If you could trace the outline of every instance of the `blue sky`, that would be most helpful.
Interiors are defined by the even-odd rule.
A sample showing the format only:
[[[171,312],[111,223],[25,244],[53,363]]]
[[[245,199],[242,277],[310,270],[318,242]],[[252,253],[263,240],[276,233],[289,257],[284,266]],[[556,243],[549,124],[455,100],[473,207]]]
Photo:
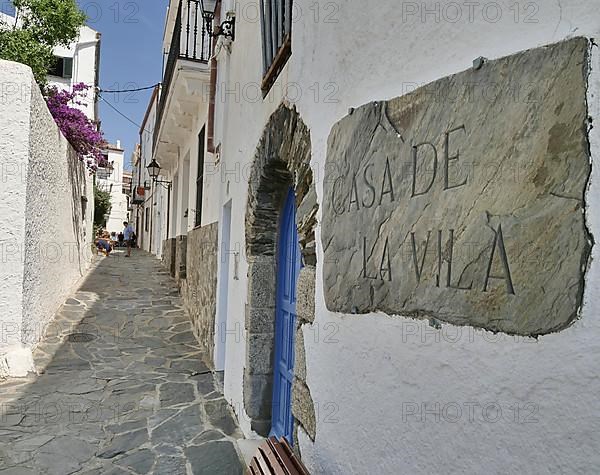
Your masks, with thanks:
[[[162,66],[162,45],[163,27],[168,0],[95,0],[78,0],[79,7],[88,15],[88,25],[101,33],[100,89],[109,90],[128,90],[152,85],[160,82]],[[100,99],[99,104],[100,119],[106,139],[112,143],[121,140],[121,145],[125,150],[125,160],[126,168],[130,168],[130,157],[134,146],[139,140],[139,128],[120,115]],[[113,94],[102,94],[105,100],[138,125],[142,122],[152,90],[131,93]]]

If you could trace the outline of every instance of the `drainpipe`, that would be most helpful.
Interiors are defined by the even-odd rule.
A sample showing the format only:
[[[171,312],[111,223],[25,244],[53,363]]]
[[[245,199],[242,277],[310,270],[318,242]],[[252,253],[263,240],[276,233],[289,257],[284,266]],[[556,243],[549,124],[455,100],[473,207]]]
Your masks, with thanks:
[[[100,86],[99,80],[100,74],[99,68],[100,66],[100,57],[101,37],[101,33],[97,32],[97,44],[95,54],[95,79],[96,87]],[[98,101],[95,97],[94,106],[94,110],[95,120],[99,122]]]
[[[149,231],[149,251],[147,252],[151,253],[152,252],[153,230],[153,223],[154,219],[155,207],[154,205],[156,185],[152,184],[151,206],[150,220]]]
[[[167,209],[166,230],[166,239],[168,240],[169,239],[169,235],[170,215],[170,204],[171,190],[171,186],[169,183],[167,190],[168,194],[167,199]]]
[[[101,39],[101,33],[96,32],[96,39],[84,42],[76,42],[73,53],[73,68],[71,81],[75,81],[79,76],[79,50],[83,47],[95,45],[94,72],[94,96],[93,100],[94,114],[94,121],[99,124],[98,103],[98,99],[97,97],[99,86],[100,88],[99,79],[100,51]]]
[[[214,139],[215,106],[217,75],[217,69],[216,48],[217,38],[213,38],[210,71],[210,79],[208,116],[207,131],[207,151],[214,154],[216,150]],[[214,24],[219,25],[220,23],[220,14],[221,0],[217,0],[214,12]]]

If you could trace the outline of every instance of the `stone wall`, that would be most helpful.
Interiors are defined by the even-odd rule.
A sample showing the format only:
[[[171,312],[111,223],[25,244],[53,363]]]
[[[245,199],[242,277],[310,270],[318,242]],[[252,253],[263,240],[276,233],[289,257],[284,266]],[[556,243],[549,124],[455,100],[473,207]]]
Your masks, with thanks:
[[[217,222],[189,231],[187,238],[187,249],[186,278],[182,280],[180,286],[185,310],[191,320],[194,332],[203,350],[207,356],[206,362],[213,366],[215,316],[216,310],[217,275],[218,265],[217,251],[218,235],[218,223]]]
[[[327,310],[325,292],[324,213],[319,212],[317,228],[317,266],[313,324],[303,326],[307,381],[318,412],[315,441],[299,431],[296,441],[309,472],[330,474],[377,473],[462,473],[526,471],[565,471],[594,472],[596,439],[589,437],[597,423],[592,413],[600,386],[595,369],[600,347],[600,253],[595,245],[586,281],[581,316],[569,328],[533,339],[482,330],[382,311],[349,314]],[[471,68],[474,59],[482,56],[493,60],[580,34],[598,40],[600,29],[598,2],[586,0],[539,2],[487,2],[471,7],[462,2],[449,2],[399,2],[387,0],[364,12],[364,2],[346,2],[326,12],[344,28],[313,21],[295,21],[292,30],[293,52],[265,100],[216,103],[224,127],[215,129],[215,142],[222,144],[218,165],[207,176],[217,191],[203,207],[217,215],[231,199],[232,218],[231,243],[245,243],[242,211],[252,199],[245,182],[266,122],[286,94],[295,104],[311,134],[311,164],[319,205],[325,207],[328,139],[335,124],[360,105],[404,96],[418,87]],[[594,122],[590,135],[592,174],[585,204],[592,235],[600,234],[600,168],[598,164],[600,149],[600,50],[593,45],[588,94],[590,120]],[[249,38],[260,39],[260,22],[238,22],[228,73],[229,84],[254,84],[260,75],[261,51]],[[233,403],[245,435],[252,436],[251,422],[245,413],[248,386],[242,382],[252,376],[244,369],[246,352],[254,343],[227,347],[225,396]],[[247,259],[241,259],[239,281],[229,278],[228,326],[259,323],[262,317],[245,296],[253,278]],[[512,86],[517,107],[524,101],[547,103],[546,98],[527,97],[536,83],[515,81],[510,71],[485,84],[478,80],[473,86],[472,106],[492,103],[503,86]],[[435,140],[439,161],[437,179],[444,183],[444,132],[460,126],[461,122],[432,120],[422,126],[422,140]],[[433,93],[421,107],[433,111],[445,105],[449,113],[455,109],[455,96],[438,98]],[[481,125],[500,132],[517,124],[493,114],[481,119]],[[487,180],[495,170],[481,165],[495,154],[476,158],[470,169]],[[361,208],[372,199],[361,168],[357,180]],[[450,157],[467,151],[458,140],[464,137],[455,133],[450,134]],[[407,277],[415,278],[410,232],[407,228]],[[419,258],[428,230],[415,236]],[[382,175],[373,175],[371,182],[381,198]],[[466,263],[454,266],[452,282],[455,286]],[[436,251],[438,227],[432,227],[430,248]],[[411,187],[412,157],[408,153],[406,177]],[[469,242],[461,249],[469,255],[481,251]],[[386,152],[376,147],[375,157],[385,166]],[[493,457],[499,447],[510,448],[510,456]],[[420,148],[419,157],[432,159],[433,151]],[[427,213],[444,210],[446,202],[427,208]],[[553,154],[547,153],[548,173],[555,164]],[[539,114],[534,114],[523,123],[523,133]],[[399,139],[389,164],[404,147]],[[532,177],[516,175],[515,180],[532,184]],[[503,408],[500,421],[489,420],[497,414],[497,403]],[[560,143],[548,129],[549,144]],[[381,251],[368,265],[381,263]],[[296,375],[302,366],[296,350]],[[494,266],[503,265],[496,250]],[[239,0],[241,11],[252,1]],[[449,162],[452,173],[461,159]],[[492,270],[491,275],[502,275],[502,267]],[[462,176],[451,174],[449,185]],[[453,226],[457,240],[462,230]],[[410,203],[395,197],[400,206]],[[445,242],[449,242],[449,230],[444,231]],[[469,453],[467,457],[452,457],[458,453]],[[534,264],[547,256],[533,257]],[[490,413],[482,410],[491,402]],[[442,282],[446,285],[446,266]]]
[[[188,237],[184,235],[176,236],[175,243],[175,278],[179,284],[186,277],[187,253],[187,241]]]
[[[388,102],[373,102],[355,109],[334,126],[329,138],[324,187],[322,231],[325,301],[329,310],[348,314],[368,314],[375,311],[436,320],[525,336],[537,336],[563,330],[579,316],[592,241],[587,228],[584,197],[590,174],[586,93],[590,42],[579,37],[486,62],[483,67],[442,78]],[[471,88],[474,83],[489,84],[506,74],[512,80],[495,89],[494,101],[473,101]],[[515,101],[513,84],[528,84],[528,101]],[[429,102],[431,97],[453,97],[451,109],[446,101]]]
[[[91,262],[91,249],[93,234],[93,189],[91,178],[56,125],[34,80],[30,68],[19,63],[0,61],[0,182],[0,219],[2,264],[0,268],[0,375],[23,376],[32,369],[31,352],[60,306],[85,274]]]
[[[176,247],[176,242],[175,238],[170,238],[163,241],[162,248],[162,262],[164,266],[169,272],[172,277],[175,277],[175,269]]]
[[[292,412],[295,419],[295,441],[297,437],[298,427],[302,427],[313,441],[316,435],[316,420],[314,404],[306,379],[306,371],[303,326],[314,322],[315,308],[315,284],[317,259],[315,251],[315,230],[318,207],[310,164],[311,150],[310,132],[295,109],[282,105],[272,114],[257,148],[251,170],[245,221],[246,241],[246,253],[248,260],[248,304],[246,308],[246,359],[243,386],[245,412],[251,419],[251,429],[262,435],[267,435],[271,426],[271,417],[275,316],[276,274],[277,265],[276,252],[280,208],[291,185],[294,189],[296,197],[296,221],[303,265],[298,278],[297,289],[297,325],[295,339],[296,359],[292,392]]]

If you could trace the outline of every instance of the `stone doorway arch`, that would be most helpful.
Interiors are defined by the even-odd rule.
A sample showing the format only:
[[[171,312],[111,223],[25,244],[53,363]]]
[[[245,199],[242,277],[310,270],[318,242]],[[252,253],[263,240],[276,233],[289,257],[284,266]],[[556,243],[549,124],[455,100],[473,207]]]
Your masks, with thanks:
[[[302,426],[308,435],[314,440],[316,429],[314,405],[306,381],[304,342],[301,325],[314,322],[315,280],[316,259],[314,230],[316,225],[317,203],[312,171],[310,167],[311,151],[310,132],[295,109],[282,104],[270,117],[256,150],[251,169],[245,220],[246,253],[248,264],[248,296],[245,317],[246,341],[246,357],[244,373],[244,403],[246,414],[251,418],[251,429],[266,437],[270,431],[273,378],[273,367],[277,254],[276,249],[281,208],[290,186],[294,187],[296,198],[296,222],[304,266],[300,272],[297,287],[297,325],[296,329],[294,379],[292,390],[292,412],[294,416],[294,439],[296,437],[298,425]]]

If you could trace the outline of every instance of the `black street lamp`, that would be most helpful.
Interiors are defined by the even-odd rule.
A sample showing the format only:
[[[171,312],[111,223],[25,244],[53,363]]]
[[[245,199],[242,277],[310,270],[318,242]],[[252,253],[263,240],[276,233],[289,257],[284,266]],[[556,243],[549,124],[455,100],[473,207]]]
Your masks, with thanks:
[[[201,0],[201,6],[203,13],[208,13],[212,15],[214,15],[216,3],[217,3],[216,0]]]
[[[146,167],[149,173],[150,177],[154,180],[159,176],[161,168],[159,164],[157,163],[155,159],[152,159],[152,160],[148,166]]]
[[[215,16],[216,0],[201,0],[201,6],[207,29],[210,35],[213,37],[223,36],[234,40],[235,36],[235,15],[228,15],[228,18],[219,25],[216,26],[214,32],[212,30],[212,26],[211,24]]]
[[[161,168],[154,158],[153,158],[149,165],[146,167],[153,182],[160,184],[167,185],[166,188],[170,188],[173,182],[166,180],[159,180],[158,178],[160,174]]]

